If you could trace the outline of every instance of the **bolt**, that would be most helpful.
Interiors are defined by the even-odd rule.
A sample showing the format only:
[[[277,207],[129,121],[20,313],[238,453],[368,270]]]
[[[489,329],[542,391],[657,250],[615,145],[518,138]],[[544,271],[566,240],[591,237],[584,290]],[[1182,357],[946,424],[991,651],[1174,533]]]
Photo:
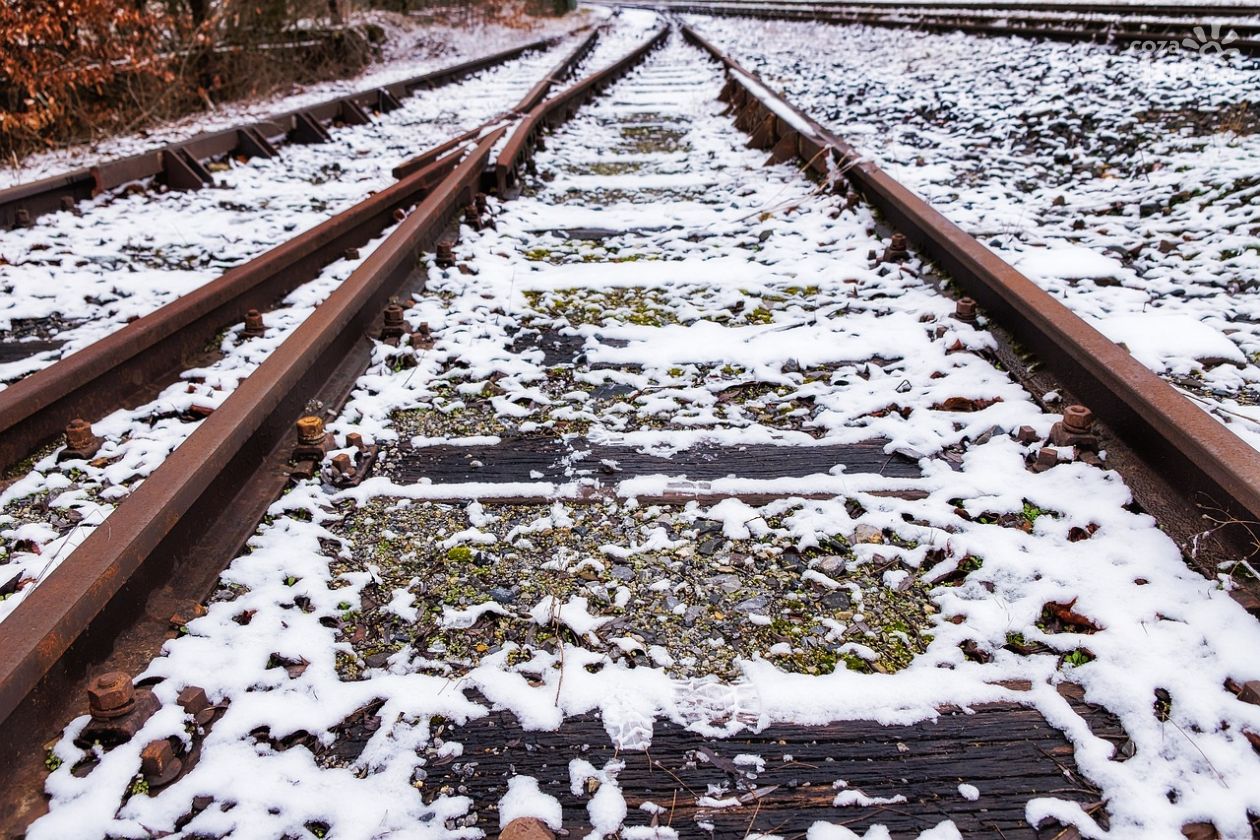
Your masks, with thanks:
[[[977,309],[975,300],[969,297],[965,297],[957,300],[955,315],[958,320],[969,323],[975,323]]]
[[[541,820],[531,817],[520,817],[510,821],[502,830],[498,836],[499,840],[554,840],[555,835]]]
[[[897,262],[906,260],[909,256],[908,251],[908,244],[905,235],[901,233],[893,233],[890,244],[883,254],[883,261],[888,262]]]
[[[18,208],[15,212],[15,227],[23,228],[30,227],[32,221],[29,211],[25,208]]]
[[[1069,431],[1076,434],[1087,434],[1091,432],[1094,421],[1093,412],[1084,406],[1075,404],[1065,407],[1063,414],[1063,426]]]
[[[396,222],[401,222],[405,220],[407,216],[406,212],[401,208],[397,208],[393,213],[393,217]]]
[[[1260,680],[1252,680],[1244,683],[1238,695],[1238,699],[1243,702],[1255,705],[1260,705]]]
[[[486,193],[482,192],[477,192],[474,197],[474,201],[479,213],[485,213],[488,208],[488,199]]]
[[[95,720],[109,720],[125,716],[133,710],[136,704],[134,687],[130,677],[122,672],[108,672],[97,677],[87,690],[90,713]]]
[[[60,210],[69,212],[75,210],[75,199],[71,196],[62,196],[60,199]]]
[[[95,438],[91,425],[86,421],[80,418],[75,418],[65,427],[65,436],[67,448],[78,451],[84,451],[92,448]]]
[[[355,468],[348,454],[344,453],[340,453],[333,458],[331,463],[334,470],[340,475],[348,477],[354,476]]]
[[[360,250],[352,247],[345,250],[343,254],[344,259],[349,260],[358,260],[360,256]]]
[[[141,752],[141,773],[151,786],[166,784],[173,780],[179,773],[182,768],[182,763],[176,756],[169,740],[165,738],[148,743]]]
[[[312,415],[305,415],[296,422],[299,445],[306,446],[319,446],[323,444],[325,437],[324,421],[319,417]]]
[[[1044,447],[1038,451],[1036,458],[1036,466],[1047,469],[1058,464],[1059,457],[1056,449],[1051,447]]]
[[[396,303],[389,303],[384,310],[383,316],[382,339],[400,338],[405,332],[405,326],[402,307]]]
[[[452,245],[448,242],[442,241],[437,244],[436,253],[436,262],[439,267],[444,268],[449,268],[455,265],[455,259]]]
[[[177,697],[177,702],[186,713],[192,716],[197,724],[204,725],[214,718],[215,710],[204,689],[196,686],[186,686]]]
[[[469,225],[475,229],[479,229],[481,224],[480,213],[475,203],[465,206],[464,219]]]
[[[1016,439],[1021,443],[1027,444],[1032,443],[1037,440],[1039,436],[1036,431],[1032,426],[1024,425],[1019,427],[1016,433]]]
[[[265,334],[266,328],[261,313],[256,309],[251,309],[246,312],[244,320],[244,328],[242,334],[247,337],[259,337]]]
[[[418,329],[418,333],[421,338],[427,339],[431,338],[431,329],[428,322],[421,322]]]
[[[357,433],[349,433],[346,438],[346,445],[360,451],[365,450],[365,444],[362,434],[355,432]]]

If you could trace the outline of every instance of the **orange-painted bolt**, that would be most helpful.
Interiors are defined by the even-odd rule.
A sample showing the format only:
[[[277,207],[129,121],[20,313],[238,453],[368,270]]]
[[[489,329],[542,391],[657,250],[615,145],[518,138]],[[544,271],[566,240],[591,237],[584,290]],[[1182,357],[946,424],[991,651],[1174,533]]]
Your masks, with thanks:
[[[247,337],[259,337],[265,334],[266,330],[262,315],[257,309],[251,309],[246,312],[244,322],[244,327],[242,334]]]
[[[323,444],[325,439],[325,433],[324,422],[320,417],[312,415],[306,415],[296,422],[299,444],[306,446],[319,446]]]
[[[1066,407],[1063,414],[1063,424],[1068,431],[1078,434],[1087,434],[1091,432],[1094,421],[1094,415],[1087,407],[1073,404]]]
[[[108,672],[97,677],[87,689],[90,713],[96,720],[109,720],[125,716],[135,708],[135,691],[130,677],[122,672]]]
[[[977,307],[974,299],[965,296],[957,301],[955,314],[957,319],[969,323],[974,323],[976,320]]]
[[[93,429],[88,422],[80,418],[75,418],[65,427],[65,434],[66,444],[69,449],[80,451],[92,448],[94,441]]]

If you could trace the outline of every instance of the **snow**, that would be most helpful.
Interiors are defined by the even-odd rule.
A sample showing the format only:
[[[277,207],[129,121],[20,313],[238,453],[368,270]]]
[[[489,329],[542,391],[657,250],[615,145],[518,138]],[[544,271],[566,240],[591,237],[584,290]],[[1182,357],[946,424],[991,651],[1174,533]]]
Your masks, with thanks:
[[[504,828],[515,819],[527,817],[537,818],[553,829],[561,829],[563,818],[562,806],[557,799],[540,791],[537,779],[529,776],[517,775],[509,779],[507,792],[498,803],[500,829]]]
[[[971,784],[961,783],[957,788],[960,796],[968,801],[978,801],[980,794],[978,788]]]
[[[896,268],[870,265],[864,255],[879,244],[870,211],[815,192],[792,166],[768,167],[720,113],[718,71],[676,40],[552,139],[537,165],[557,176],[530,196],[495,206],[496,230],[464,231],[458,250],[477,275],[434,269],[406,318],[433,326],[434,344],[400,371],[393,348],[381,345],[330,431],[387,442],[399,439],[395,410],[434,404],[444,380],[493,381],[505,400],[527,407],[526,417],[495,413],[486,434],[508,440],[523,427],[553,430],[557,411],[581,413],[580,403],[531,400],[547,377],[542,352],[510,349],[526,314],[542,320],[549,295],[577,286],[653,289],[677,323],[613,325],[553,323],[581,339],[588,358],[637,363],[617,372],[594,369],[584,386],[627,385],[649,399],[585,419],[589,440],[669,452],[699,443],[813,445],[887,439],[887,452],[915,452],[923,476],[897,479],[870,473],[684,483],[676,476],[566,475],[564,482],[401,485],[379,475],[346,492],[299,481],[221,577],[226,590],[145,670],[164,708],[134,741],[110,751],[88,777],[73,776],[75,722],[55,748],[66,764],[49,775],[50,814],[32,827],[31,839],[171,831],[198,795],[237,806],[203,811],[182,830],[215,836],[245,831],[278,836],[319,818],[339,837],[445,837],[444,820],[464,816],[473,804],[457,794],[424,801],[410,783],[434,715],[458,725],[503,708],[529,729],[558,729],[570,717],[598,712],[611,744],[626,753],[650,749],[656,722],[667,720],[710,738],[778,725],[864,720],[908,726],[987,703],[1016,702],[1039,712],[1072,746],[1078,773],[1100,789],[1114,837],[1173,836],[1186,821],[1210,817],[1225,838],[1249,837],[1248,811],[1260,811],[1260,760],[1242,732],[1260,730],[1260,708],[1238,702],[1223,683],[1260,678],[1260,630],[1219,582],[1194,573],[1114,471],[1074,461],[1033,474],[1024,465],[1034,449],[1008,434],[1024,424],[1044,435],[1056,420],[982,354],[994,344],[985,329],[951,320],[952,303],[925,280],[917,257]],[[335,626],[343,602],[357,603],[375,573],[360,561],[343,566],[323,551],[348,507],[383,500],[467,499],[540,494],[552,499],[512,540],[572,527],[577,495],[606,490],[598,504],[642,511],[644,495],[679,489],[763,492],[779,499],[768,504],[691,502],[678,516],[718,520],[723,535],[772,533],[802,550],[863,527],[890,537],[877,547],[898,572],[938,576],[969,557],[983,561],[958,584],[931,586],[931,640],[906,668],[890,673],[789,673],[764,656],[742,659],[733,678],[674,676],[670,665],[696,655],[664,639],[632,669],[620,655],[630,628],[608,627],[628,602],[547,595],[521,603],[533,625],[564,623],[580,641],[531,651],[512,638],[460,672],[431,673],[429,656],[406,646],[350,681],[338,672],[338,655],[355,655]],[[623,263],[552,263],[523,256],[533,245],[562,243],[531,232],[552,226],[567,167],[605,160],[609,121],[665,108],[688,121],[687,152],[654,151],[645,161],[652,171],[688,160],[713,171],[705,205],[663,197],[681,228],[647,237],[611,236]],[[123,798],[145,742],[187,733],[174,696],[187,684],[200,684],[228,707],[206,736],[196,768],[156,796]],[[571,789],[584,797],[593,836],[668,837],[625,803],[616,760],[599,768],[579,757],[568,766]],[[351,768],[320,768],[306,748],[274,750],[250,734],[264,727],[276,738],[301,730],[326,739],[347,715],[378,699],[380,728]],[[718,393],[744,375],[810,398],[813,410],[802,429],[786,429],[719,400]],[[1117,717],[1136,749],[1123,763],[1057,690],[1069,680]],[[1050,795],[1027,803],[1029,822],[1056,818],[1090,836],[1106,836],[1079,804]],[[1045,604],[1072,601],[1100,630],[1058,633],[1041,621]],[[650,538],[664,558],[689,548],[647,523],[597,559],[637,550]],[[554,814],[535,783],[517,776],[504,801]],[[891,788],[836,792],[839,809],[906,796]],[[822,821],[808,829],[811,840],[889,836],[879,825],[861,834]],[[708,380],[693,360],[714,358],[711,341],[741,370]],[[1045,511],[1027,531],[976,514],[1019,513],[1028,503]],[[935,407],[958,395],[1000,400],[969,414]],[[486,502],[465,511],[466,527],[486,533],[495,508]],[[827,643],[834,652],[869,653],[836,624]],[[660,221],[657,205],[618,200],[627,218]],[[1023,657],[1005,646],[1015,631],[1048,651]],[[273,654],[310,663],[298,677],[266,665]],[[822,378],[806,377],[803,358],[833,362]],[[781,297],[766,320],[745,318],[772,295]],[[960,836],[948,820],[922,835],[935,840]],[[1072,667],[1061,659],[1085,645],[1095,659]],[[1166,721],[1152,707],[1157,688],[1172,698]],[[585,561],[547,555],[553,574]],[[962,655],[968,642],[991,654],[983,664]],[[661,568],[661,589],[673,592],[680,575]],[[854,561],[868,561],[876,546],[856,546]],[[1097,525],[1086,540],[1072,532]]]
[[[1260,448],[1260,428],[1248,406],[1260,401],[1260,257],[1254,249],[1254,229],[1260,218],[1254,174],[1260,166],[1260,138],[1246,105],[1260,96],[1260,60],[1234,52],[1218,55],[1185,51],[1157,56],[1116,46],[902,29],[689,15],[684,17],[704,35],[899,180],[1082,316],[1101,320],[1154,313],[1186,317],[1217,333],[1212,357],[1240,360],[1237,365],[1211,365],[1180,351],[1181,330],[1145,334],[1146,350],[1136,356],[1189,393],[1251,445]]]

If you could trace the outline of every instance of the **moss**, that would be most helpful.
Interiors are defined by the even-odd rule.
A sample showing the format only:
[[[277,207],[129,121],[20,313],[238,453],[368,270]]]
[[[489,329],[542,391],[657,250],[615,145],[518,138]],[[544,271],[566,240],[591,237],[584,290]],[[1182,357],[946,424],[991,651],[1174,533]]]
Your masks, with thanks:
[[[456,546],[449,549],[446,554],[447,561],[464,564],[471,561],[473,557],[473,552],[468,546]]]

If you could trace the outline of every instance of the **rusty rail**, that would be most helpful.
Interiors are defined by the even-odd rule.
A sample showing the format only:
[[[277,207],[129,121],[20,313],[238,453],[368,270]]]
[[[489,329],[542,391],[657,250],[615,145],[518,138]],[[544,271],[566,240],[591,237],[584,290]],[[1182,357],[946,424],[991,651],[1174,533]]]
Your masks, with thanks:
[[[348,249],[362,246],[393,222],[393,214],[416,203],[450,171],[458,157],[452,152],[487,132],[491,126],[482,126],[452,141],[444,142],[416,157],[398,183],[369,197],[354,206],[96,342],[0,392],[0,470],[19,462],[38,446],[58,435],[71,418],[97,418],[124,406],[137,404],[177,378],[220,329],[240,321],[249,309],[263,310],[315,276]],[[533,107],[564,72],[588,52],[598,34],[593,30],[564,60],[533,87],[521,106]]]
[[[42,741],[79,711],[86,675],[107,660],[112,667],[137,671],[169,635],[171,613],[192,609],[207,596],[224,565],[238,553],[264,513],[289,481],[288,461],[293,450],[293,425],[313,398],[333,415],[369,362],[382,311],[391,296],[424,284],[418,256],[436,245],[488,178],[490,154],[507,132],[506,125],[487,134],[459,163],[448,167],[447,174],[392,233],[239,388],[112,513],[107,526],[97,529],[12,612],[0,627],[0,753],[17,759],[0,763],[0,825],[28,824],[44,807],[43,797],[30,783],[43,763]],[[648,52],[641,47],[633,53],[641,59]],[[613,65],[625,72],[625,60]]]
[[[392,171],[393,177],[400,179],[427,166],[440,155],[479,138],[487,131],[503,122],[507,118],[527,112],[540,103],[552,86],[568,77],[574,68],[591,50],[599,35],[599,29],[593,29],[579,44],[577,48],[569,54],[541,80],[509,111],[493,118],[472,129],[396,166]]]
[[[1209,511],[1240,523],[1217,536],[1233,550],[1245,550],[1251,535],[1242,523],[1260,523],[1260,454],[1131,356],[876,165],[794,106],[689,26],[683,26],[683,35],[725,66],[728,82],[723,95],[736,111],[737,124],[752,136],[750,145],[771,150],[771,161],[799,160],[822,178],[839,171],[885,218],[954,279],[1023,345],[1038,355],[1075,396],[1090,407],[1120,441],[1164,484],[1156,492],[1172,492],[1188,512]],[[1144,499],[1135,487],[1139,500],[1150,507],[1164,506],[1158,499]],[[1193,516],[1203,531],[1210,525]]]
[[[622,76],[665,41],[670,31],[669,27],[663,27],[650,39],[611,65],[591,75],[534,107],[517,126],[499,154],[495,164],[496,193],[504,197],[517,182],[521,168],[530,158],[544,127],[567,119],[584,103]]]
[[[275,143],[285,139],[301,143],[324,142],[329,138],[324,124],[339,121],[349,124],[366,124],[372,111],[387,112],[402,107],[400,101],[417,91],[446,85],[530,52],[555,46],[566,34],[539,40],[420,75],[272,116],[260,122],[202,134],[153,150],[0,190],[0,230],[29,225],[34,218],[48,213],[72,209],[76,203],[128,183],[160,176],[174,189],[196,189],[208,183],[210,177],[200,162],[228,155],[275,157]]]
[[[107,526],[97,529],[0,624],[0,755],[19,756],[32,749],[33,732],[66,722],[76,700],[69,688],[90,665],[108,653],[121,630],[155,617],[151,593],[187,586],[190,577],[209,588],[223,564],[239,550],[262,514],[284,486],[293,425],[312,397],[337,405],[369,361],[372,344],[367,335],[390,297],[423,277],[417,266],[421,253],[433,247],[456,215],[474,199],[492,148],[506,130],[501,129],[484,138],[387,238],[239,388],[112,513]],[[185,593],[194,605],[205,595]]]
[[[1124,43],[1173,40],[1180,44],[1182,37],[1193,36],[1195,26],[1202,26],[1204,20],[1255,17],[1257,10],[1239,6],[1219,7],[1193,7],[1090,4],[1089,8],[1054,4],[988,6],[974,3],[886,3],[840,2],[832,4],[732,0],[609,0],[615,5],[686,14],[861,25],[995,36],[1016,36],[1062,41],[1087,41],[1103,43]],[[1227,46],[1249,55],[1260,55],[1260,25],[1242,19],[1225,24],[1239,37]],[[1049,16],[1047,12],[1070,12],[1113,16],[1108,18],[1070,18]],[[1176,19],[1145,21],[1124,19],[1131,14],[1156,15],[1175,15]],[[1203,9],[1199,18],[1187,17],[1187,8]],[[985,11],[1002,13],[987,17],[979,13]]]

